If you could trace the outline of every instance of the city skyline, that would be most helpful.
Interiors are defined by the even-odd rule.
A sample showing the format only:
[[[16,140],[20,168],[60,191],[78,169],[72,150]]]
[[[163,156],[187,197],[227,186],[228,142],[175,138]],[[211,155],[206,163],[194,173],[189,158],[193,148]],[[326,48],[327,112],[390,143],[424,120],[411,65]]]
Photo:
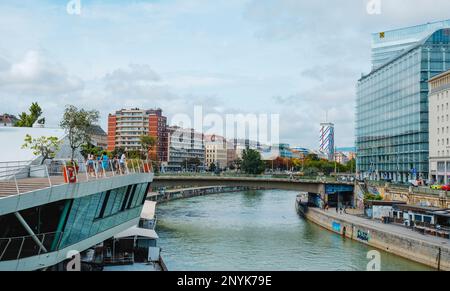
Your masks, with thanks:
[[[0,33],[4,40],[0,48],[0,101],[2,113],[17,114],[27,109],[32,100],[42,105],[49,126],[55,126],[65,104],[73,104],[90,109],[95,108],[101,111],[101,127],[106,128],[108,113],[120,108],[163,108],[170,120],[173,115],[181,113],[192,114],[194,106],[202,105],[207,113],[280,113],[280,141],[317,149],[320,123],[327,120],[336,124],[336,146],[350,146],[354,144],[354,119],[355,83],[361,74],[370,72],[370,33],[445,19],[445,8],[437,11],[422,1],[381,1],[381,14],[369,14],[366,8],[368,1],[353,1],[308,3],[301,1],[217,1],[213,4],[209,1],[82,1],[81,15],[69,15],[66,10],[67,1],[55,4],[50,1],[11,3],[0,3]],[[446,1],[438,1],[441,8],[450,7]],[[401,13],[406,4],[409,8],[406,15]]]

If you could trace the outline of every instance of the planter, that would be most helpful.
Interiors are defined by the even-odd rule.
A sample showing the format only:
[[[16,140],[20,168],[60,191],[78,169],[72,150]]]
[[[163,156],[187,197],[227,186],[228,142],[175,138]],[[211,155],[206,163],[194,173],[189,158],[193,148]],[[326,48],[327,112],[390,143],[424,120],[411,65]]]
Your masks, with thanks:
[[[75,166],[67,166],[63,167],[63,172],[65,183],[77,183],[77,174],[79,170],[79,166],[73,167]]]
[[[145,163],[143,165],[143,169],[145,173],[149,173],[151,172],[151,168],[149,164]]]

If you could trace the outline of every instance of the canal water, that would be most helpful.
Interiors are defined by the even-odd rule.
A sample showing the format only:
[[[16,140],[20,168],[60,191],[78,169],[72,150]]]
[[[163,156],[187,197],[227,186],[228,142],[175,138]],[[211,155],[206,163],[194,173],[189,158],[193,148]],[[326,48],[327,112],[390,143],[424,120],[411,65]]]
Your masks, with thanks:
[[[294,204],[297,193],[285,191],[268,190],[220,194],[173,201],[157,206],[159,245],[162,249],[162,256],[169,270],[188,271],[210,271],[233,270],[239,271],[254,270],[260,271],[293,270],[365,270],[369,261],[366,257],[371,248],[360,243],[343,238],[303,219],[297,215]],[[381,270],[430,270],[429,268],[381,251]]]

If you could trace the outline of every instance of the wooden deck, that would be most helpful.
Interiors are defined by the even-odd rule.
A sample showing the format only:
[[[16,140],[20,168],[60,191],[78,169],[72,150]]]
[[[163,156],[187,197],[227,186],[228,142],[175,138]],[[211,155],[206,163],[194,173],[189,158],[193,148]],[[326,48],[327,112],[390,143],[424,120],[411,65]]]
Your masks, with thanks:
[[[22,194],[42,189],[48,188],[51,186],[53,186],[65,184],[64,177],[60,176],[53,176],[49,178],[51,179],[45,178],[33,178],[17,179],[17,186],[14,180],[14,179],[6,181],[0,181],[0,199],[6,197],[18,195],[17,187],[18,187],[20,195]],[[78,175],[78,183],[86,182],[88,178],[84,175]],[[95,177],[90,177],[91,180],[95,180]]]

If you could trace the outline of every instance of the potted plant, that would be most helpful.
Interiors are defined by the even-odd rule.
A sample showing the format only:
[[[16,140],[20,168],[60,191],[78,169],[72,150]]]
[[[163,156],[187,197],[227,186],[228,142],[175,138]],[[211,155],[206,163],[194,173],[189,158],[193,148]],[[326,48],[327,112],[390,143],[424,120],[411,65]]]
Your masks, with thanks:
[[[73,161],[66,162],[66,163],[63,167],[63,172],[64,178],[66,183],[76,183],[77,181],[77,175],[79,172],[79,165],[77,161],[71,160]]]
[[[33,150],[33,154],[38,157],[42,158],[40,165],[30,169],[30,177],[46,177],[46,168],[44,164],[46,160],[50,160],[55,158],[57,152],[60,148],[61,143],[57,137],[52,136],[48,137],[42,136],[38,138],[33,138],[27,134],[25,138],[25,142],[22,146],[22,149],[29,149]]]

